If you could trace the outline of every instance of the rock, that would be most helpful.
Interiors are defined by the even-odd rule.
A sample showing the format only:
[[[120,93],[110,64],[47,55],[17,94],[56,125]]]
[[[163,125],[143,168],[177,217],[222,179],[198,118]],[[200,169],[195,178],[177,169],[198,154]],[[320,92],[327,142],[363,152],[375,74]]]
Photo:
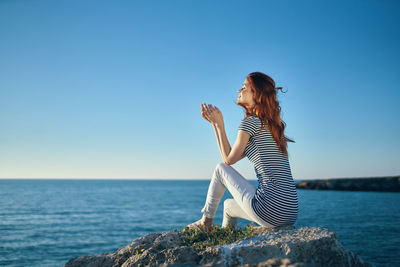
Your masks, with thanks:
[[[256,266],[260,267],[285,266],[289,267],[310,266],[372,266],[350,251],[346,250],[337,239],[337,235],[325,228],[315,227],[304,227],[297,229],[293,226],[275,227],[276,228],[254,227],[255,235],[231,244],[209,247],[201,251],[196,251],[193,247],[180,245],[181,235],[177,232],[150,233],[134,240],[126,246],[119,249],[115,252],[77,257],[69,260],[64,266],[71,267],[84,266],[88,267],[107,266],[120,266],[124,267],[133,266]]]
[[[329,179],[307,180],[301,181],[296,184],[296,188],[301,189],[331,190],[337,190],[360,191],[365,191],[388,192],[400,192],[400,176],[393,176],[391,177],[382,177],[360,178],[347,178]]]

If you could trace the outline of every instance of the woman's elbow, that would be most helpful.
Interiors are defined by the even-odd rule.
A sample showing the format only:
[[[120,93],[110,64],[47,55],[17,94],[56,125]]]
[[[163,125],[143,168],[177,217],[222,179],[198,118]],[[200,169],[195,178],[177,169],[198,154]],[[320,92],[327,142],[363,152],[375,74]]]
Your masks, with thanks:
[[[231,159],[227,159],[223,162],[226,163],[224,164],[231,165],[237,162],[238,161],[235,161]]]

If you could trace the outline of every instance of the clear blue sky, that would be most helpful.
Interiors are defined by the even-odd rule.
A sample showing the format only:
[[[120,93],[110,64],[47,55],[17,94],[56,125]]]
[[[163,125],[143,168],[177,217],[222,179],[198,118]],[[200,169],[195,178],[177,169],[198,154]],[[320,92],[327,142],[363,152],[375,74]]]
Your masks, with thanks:
[[[400,51],[399,17],[400,5],[398,1],[109,1],[4,1],[0,2],[0,178],[164,178],[209,179],[217,163],[222,161],[212,127],[200,115],[200,104],[204,102],[216,105],[222,111],[229,141],[233,144],[243,115],[243,109],[236,105],[237,91],[249,72],[259,71],[269,74],[287,93],[278,93],[282,111],[282,118],[287,125],[285,135],[297,141],[288,145],[290,166],[295,179],[400,175],[400,104]],[[245,158],[233,166],[249,179],[255,179],[253,165]]]

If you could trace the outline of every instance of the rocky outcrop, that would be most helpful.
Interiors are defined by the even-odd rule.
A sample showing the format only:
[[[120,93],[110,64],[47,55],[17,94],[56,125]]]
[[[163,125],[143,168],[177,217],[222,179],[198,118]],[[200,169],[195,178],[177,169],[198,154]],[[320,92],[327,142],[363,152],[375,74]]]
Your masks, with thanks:
[[[150,233],[135,240],[126,246],[119,249],[115,252],[96,255],[83,256],[71,259],[66,263],[65,267],[88,266],[86,267],[108,266],[218,266],[304,266],[372,266],[350,251],[346,250],[337,239],[336,233],[329,231],[325,228],[315,227],[304,227],[297,229],[293,226],[271,228],[255,227],[255,235],[231,244],[209,247],[197,252],[193,247],[180,245],[181,236],[179,232]]]
[[[400,176],[394,176],[390,177],[383,177],[361,178],[347,178],[329,179],[309,180],[305,180],[301,181],[296,184],[296,188],[301,189],[331,190],[337,190],[360,191],[366,191],[389,192],[400,192]]]

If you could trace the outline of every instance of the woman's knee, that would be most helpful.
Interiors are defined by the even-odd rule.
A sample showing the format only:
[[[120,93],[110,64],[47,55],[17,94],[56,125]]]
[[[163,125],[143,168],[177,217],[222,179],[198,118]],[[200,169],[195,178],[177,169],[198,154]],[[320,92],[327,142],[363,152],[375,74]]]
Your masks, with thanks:
[[[223,164],[225,163],[221,162],[217,164],[214,170],[213,177],[215,177],[215,178],[220,176],[220,172],[222,169],[223,167],[224,169]]]
[[[227,211],[233,207],[235,203],[235,200],[233,199],[226,199],[224,202],[224,211]]]
[[[225,168],[228,166],[230,165],[228,165],[223,162],[219,162],[216,166],[215,170],[216,169],[217,170]]]
[[[217,164],[215,168],[214,173],[217,174],[215,173],[221,174],[221,170],[223,172],[227,170],[228,166],[229,167],[231,166],[224,163],[225,162],[221,162]]]

